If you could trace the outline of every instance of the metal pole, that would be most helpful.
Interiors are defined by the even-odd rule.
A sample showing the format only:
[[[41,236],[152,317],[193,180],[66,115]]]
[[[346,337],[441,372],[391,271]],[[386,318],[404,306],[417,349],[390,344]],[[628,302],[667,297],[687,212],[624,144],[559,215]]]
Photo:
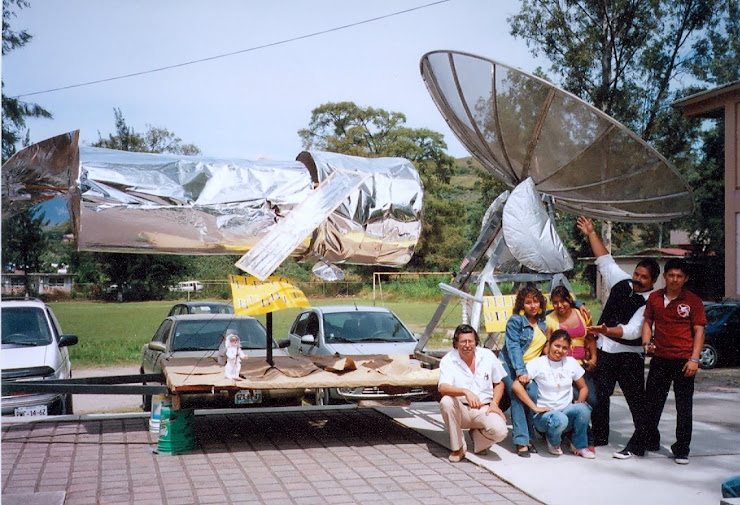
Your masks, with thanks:
[[[273,313],[269,311],[266,315],[267,342],[266,353],[266,361],[271,367],[274,366],[273,353]]]

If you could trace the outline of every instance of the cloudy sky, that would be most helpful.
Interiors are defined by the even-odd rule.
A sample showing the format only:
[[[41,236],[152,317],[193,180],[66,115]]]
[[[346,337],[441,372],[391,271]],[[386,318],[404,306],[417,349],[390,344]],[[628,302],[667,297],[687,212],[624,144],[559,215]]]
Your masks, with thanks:
[[[55,115],[52,120],[29,120],[33,142],[79,128],[84,144],[113,132],[113,108],[120,108],[128,124],[142,133],[148,124],[168,128],[187,142],[195,143],[208,156],[292,160],[303,149],[296,131],[307,126],[313,108],[330,101],[345,101],[405,113],[409,127],[425,127],[442,132],[454,157],[469,155],[449,130],[425,88],[419,72],[419,60],[428,51],[448,48],[484,56],[532,73],[537,66],[547,67],[546,61],[532,57],[524,42],[511,37],[507,18],[517,12],[519,3],[494,0],[403,0],[387,1],[347,0],[277,1],[225,0],[214,2],[186,0],[30,0],[31,7],[20,11],[10,24],[14,30],[25,29],[34,36],[32,42],[2,58],[2,74],[6,94],[39,104]],[[140,75],[93,84],[87,83],[131,74]],[[170,65],[176,68],[150,72]]]

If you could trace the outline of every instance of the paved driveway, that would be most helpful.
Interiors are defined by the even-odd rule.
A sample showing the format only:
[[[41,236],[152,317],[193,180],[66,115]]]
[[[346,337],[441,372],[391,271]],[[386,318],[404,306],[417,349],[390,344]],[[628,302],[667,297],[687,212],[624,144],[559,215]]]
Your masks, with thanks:
[[[148,418],[141,415],[93,416],[66,422],[4,423],[2,429],[2,503],[22,493],[35,505],[41,502],[30,493],[53,490],[66,497],[65,505],[101,504],[200,504],[211,503],[320,504],[381,503],[434,505],[453,502],[469,504],[533,504],[540,503],[479,466],[468,462],[449,464],[445,448],[376,411],[349,406],[328,410],[304,408],[269,411],[265,409],[236,413],[211,412],[196,416],[195,427],[198,446],[195,452],[177,456],[152,453],[156,440],[148,430]]]

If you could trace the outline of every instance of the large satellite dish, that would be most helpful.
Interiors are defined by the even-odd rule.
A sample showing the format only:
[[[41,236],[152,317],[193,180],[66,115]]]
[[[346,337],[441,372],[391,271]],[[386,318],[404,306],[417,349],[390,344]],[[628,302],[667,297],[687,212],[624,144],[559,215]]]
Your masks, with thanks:
[[[686,182],[666,159],[622,124],[575,96],[558,88],[544,80],[483,57],[455,51],[432,51],[421,58],[421,73],[430,93],[451,129],[477,160],[495,176],[513,187],[531,176],[537,191],[554,196],[556,207],[575,213],[608,220],[631,222],[647,222],[664,221],[690,214],[694,207],[691,191]]]

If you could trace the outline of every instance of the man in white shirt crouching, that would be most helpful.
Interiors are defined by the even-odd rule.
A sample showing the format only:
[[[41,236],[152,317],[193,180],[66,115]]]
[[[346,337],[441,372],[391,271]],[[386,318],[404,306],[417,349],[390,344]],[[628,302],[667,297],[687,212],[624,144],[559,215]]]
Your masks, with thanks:
[[[478,334],[472,326],[465,324],[456,327],[453,337],[453,349],[441,359],[438,389],[443,396],[440,402],[440,410],[449,434],[452,452],[448,459],[452,462],[459,462],[464,456],[467,449],[463,433],[463,429],[469,429],[475,454],[483,454],[494,444],[503,440],[507,434],[507,427],[504,414],[498,406],[504,391],[503,379],[507,374],[500,362],[491,350],[481,347]]]

